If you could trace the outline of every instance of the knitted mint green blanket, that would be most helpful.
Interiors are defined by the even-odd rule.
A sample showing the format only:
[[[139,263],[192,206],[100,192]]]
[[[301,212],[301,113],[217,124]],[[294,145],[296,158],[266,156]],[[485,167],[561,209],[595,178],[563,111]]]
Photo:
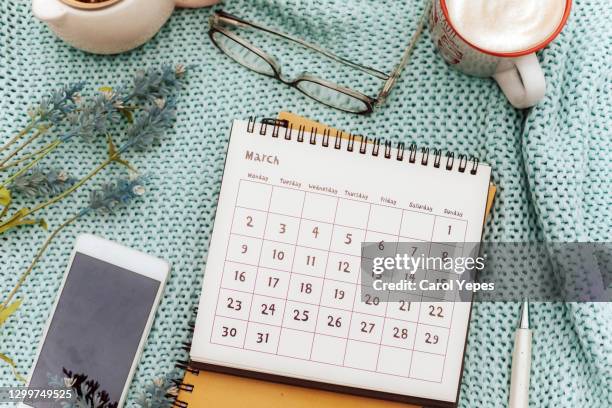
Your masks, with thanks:
[[[169,371],[177,358],[186,357],[179,345],[189,337],[188,323],[198,299],[220,183],[230,120],[251,115],[270,116],[287,109],[337,127],[368,135],[413,142],[475,155],[491,165],[499,193],[484,235],[488,241],[612,241],[612,184],[611,105],[612,99],[610,13],[609,3],[602,0],[576,0],[568,24],[559,37],[540,54],[548,83],[547,99],[528,112],[513,110],[492,80],[467,77],[450,69],[435,52],[427,32],[420,40],[412,59],[384,108],[367,117],[340,113],[309,100],[288,87],[242,68],[214,48],[206,34],[210,9],[178,10],[157,37],[141,48],[119,56],[94,56],[73,49],[54,37],[44,25],[32,17],[28,1],[2,0],[0,4],[0,144],[26,123],[26,107],[60,84],[83,79],[91,86],[116,85],[130,78],[138,68],[169,62],[195,65],[186,88],[180,96],[177,123],[156,149],[130,155],[131,164],[155,176],[152,189],[141,201],[115,214],[85,218],[67,229],[56,239],[19,295],[24,298],[23,307],[0,332],[0,351],[14,358],[21,372],[28,372],[76,235],[88,231],[169,260],[174,268],[129,394],[130,406],[148,381]],[[530,407],[606,408],[612,406],[612,307],[608,304],[576,304],[544,303],[532,305],[532,324],[535,328]],[[276,26],[326,46],[347,57],[389,71],[398,60],[422,11],[422,2],[351,0],[229,0],[222,8],[240,16]],[[518,309],[516,304],[475,304],[469,338],[460,400],[462,408],[503,407],[507,405],[513,334]],[[273,38],[263,36],[252,39],[278,56],[287,77],[306,70],[333,80],[373,92],[378,83]],[[46,234],[41,228],[25,228],[0,236],[0,294],[6,294],[29,263]],[[74,141],[63,147],[54,162],[80,176],[104,155],[104,141],[90,144]],[[47,220],[55,226],[87,201],[87,188],[46,213]],[[0,364],[0,385],[18,384],[7,365]],[[123,170],[117,168],[98,177],[92,185],[109,179]]]

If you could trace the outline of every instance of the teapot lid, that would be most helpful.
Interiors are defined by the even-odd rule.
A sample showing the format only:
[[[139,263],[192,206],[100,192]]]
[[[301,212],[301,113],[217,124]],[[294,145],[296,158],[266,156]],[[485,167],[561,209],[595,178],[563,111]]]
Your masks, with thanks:
[[[59,0],[62,2],[72,7],[87,10],[95,10],[108,7],[123,0]]]

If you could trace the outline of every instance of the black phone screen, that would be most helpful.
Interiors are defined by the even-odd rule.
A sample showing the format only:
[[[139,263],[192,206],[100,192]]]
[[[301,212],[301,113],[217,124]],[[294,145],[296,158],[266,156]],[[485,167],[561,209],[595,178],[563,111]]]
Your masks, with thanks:
[[[99,384],[99,391],[107,391],[110,402],[118,402],[120,398],[160,285],[158,281],[84,254],[77,252],[69,271],[30,382],[30,387],[48,389],[53,382],[66,377],[66,372],[85,375],[88,381],[93,380]],[[30,402],[31,407],[48,406],[43,403]]]

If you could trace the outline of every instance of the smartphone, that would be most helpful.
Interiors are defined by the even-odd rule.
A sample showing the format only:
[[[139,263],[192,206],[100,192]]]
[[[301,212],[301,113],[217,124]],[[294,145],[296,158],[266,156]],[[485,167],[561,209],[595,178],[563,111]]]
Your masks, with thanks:
[[[54,379],[64,379],[66,371],[87,376],[87,381],[93,380],[99,384],[98,392],[103,390],[107,392],[109,401],[121,407],[125,400],[128,389],[155,315],[170,268],[169,264],[165,261],[92,235],[82,235],[78,238],[42,339],[28,382],[28,387],[32,389],[50,389]],[[22,407],[48,407],[49,401],[30,400],[22,403]]]

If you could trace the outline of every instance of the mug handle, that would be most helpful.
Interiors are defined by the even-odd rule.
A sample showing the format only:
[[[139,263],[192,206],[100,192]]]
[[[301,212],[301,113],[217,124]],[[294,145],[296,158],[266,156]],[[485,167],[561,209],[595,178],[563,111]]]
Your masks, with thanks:
[[[545,94],[546,86],[544,74],[535,53],[534,53],[511,59],[510,62],[511,66],[496,73],[493,76],[511,104],[515,107],[521,109],[533,106],[543,99]]]

